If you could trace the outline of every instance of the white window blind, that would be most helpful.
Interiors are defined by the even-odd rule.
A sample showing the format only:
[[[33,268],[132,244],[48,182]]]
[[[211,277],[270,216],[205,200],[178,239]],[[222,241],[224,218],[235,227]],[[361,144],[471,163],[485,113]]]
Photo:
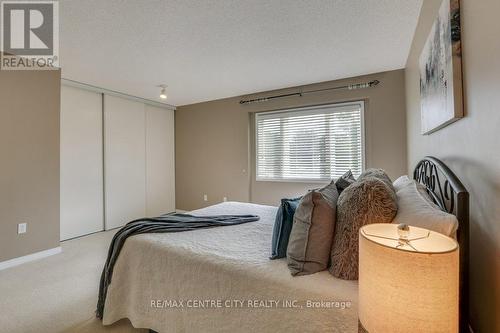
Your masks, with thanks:
[[[364,165],[364,132],[363,119],[364,105],[363,101],[354,103],[338,104],[273,112],[257,113],[255,117],[256,127],[256,180],[299,181],[326,181],[340,176],[350,168],[356,177],[362,172]]]

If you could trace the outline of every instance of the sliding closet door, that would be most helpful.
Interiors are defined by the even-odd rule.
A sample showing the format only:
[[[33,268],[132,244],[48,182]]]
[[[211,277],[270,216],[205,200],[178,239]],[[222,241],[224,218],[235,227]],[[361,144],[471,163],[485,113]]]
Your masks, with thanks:
[[[60,219],[61,223],[60,234],[61,241],[67,239],[103,230],[103,183],[102,118],[102,95],[73,87],[61,86],[60,137]]]
[[[117,97],[104,95],[104,150],[105,180],[105,226],[106,230],[122,226],[131,220],[144,217],[146,213],[145,127],[145,109],[144,104]]]
[[[162,108],[146,105],[146,195],[147,216],[156,216],[175,211],[175,174],[174,131],[174,111]]]

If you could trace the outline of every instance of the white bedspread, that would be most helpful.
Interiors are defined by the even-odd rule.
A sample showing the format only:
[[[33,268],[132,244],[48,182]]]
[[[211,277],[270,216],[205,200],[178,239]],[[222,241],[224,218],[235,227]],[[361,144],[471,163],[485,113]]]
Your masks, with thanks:
[[[260,221],[240,225],[176,233],[135,235],[127,240],[116,263],[111,284],[108,290],[104,313],[103,324],[108,325],[126,316],[136,328],[151,328],[161,333],[192,332],[357,332],[357,282],[336,279],[326,271],[307,276],[291,277],[285,259],[269,260],[272,232],[277,207],[233,202],[227,202],[191,212],[196,215],[241,214],[255,214],[260,216]],[[308,308],[308,301],[315,301],[318,308]]]

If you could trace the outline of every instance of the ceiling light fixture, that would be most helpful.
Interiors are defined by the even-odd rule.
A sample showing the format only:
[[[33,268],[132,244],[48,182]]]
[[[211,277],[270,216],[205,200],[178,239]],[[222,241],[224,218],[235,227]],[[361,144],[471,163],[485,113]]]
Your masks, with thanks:
[[[163,84],[157,86],[161,89],[159,97],[164,100],[168,99],[167,98],[167,94],[166,91],[167,85],[163,85]]]

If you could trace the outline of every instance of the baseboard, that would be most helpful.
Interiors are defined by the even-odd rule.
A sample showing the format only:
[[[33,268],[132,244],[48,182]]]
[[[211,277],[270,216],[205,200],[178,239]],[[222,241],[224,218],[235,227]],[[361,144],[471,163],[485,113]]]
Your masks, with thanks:
[[[54,248],[34,253],[24,256],[0,262],[0,270],[1,270],[16,266],[29,262],[33,261],[54,255],[62,252],[62,248],[60,246],[55,248]]]

